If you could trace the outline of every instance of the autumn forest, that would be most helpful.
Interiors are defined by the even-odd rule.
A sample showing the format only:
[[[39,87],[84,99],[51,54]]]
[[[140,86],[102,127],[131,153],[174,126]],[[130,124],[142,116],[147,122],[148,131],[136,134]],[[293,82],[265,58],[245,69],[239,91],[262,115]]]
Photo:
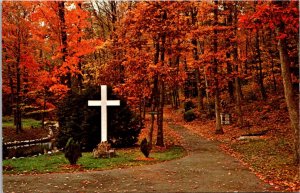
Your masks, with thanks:
[[[46,120],[56,120],[61,107],[58,102],[63,100],[67,95],[78,96],[83,95],[90,88],[106,85],[127,104],[132,112],[138,116],[138,124],[148,132],[141,132],[151,145],[150,150],[169,146],[168,135],[174,135],[166,125],[165,121],[173,118],[193,132],[208,138],[222,141],[232,147],[239,147],[236,141],[242,134],[259,135],[268,144],[261,149],[268,149],[273,142],[275,151],[286,152],[290,160],[279,173],[277,177],[269,167],[273,177],[266,175],[268,180],[279,181],[278,186],[286,190],[294,190],[299,184],[299,175],[295,169],[300,160],[299,133],[299,1],[114,1],[31,1],[3,1],[2,6],[2,86],[3,116],[13,116],[14,128],[14,135],[20,135],[24,130],[23,119],[37,117],[42,123],[43,128]],[[224,124],[224,115],[230,116],[230,125]],[[276,142],[284,144],[282,151]],[[254,170],[260,172],[268,165]],[[248,163],[256,157],[250,156]]]

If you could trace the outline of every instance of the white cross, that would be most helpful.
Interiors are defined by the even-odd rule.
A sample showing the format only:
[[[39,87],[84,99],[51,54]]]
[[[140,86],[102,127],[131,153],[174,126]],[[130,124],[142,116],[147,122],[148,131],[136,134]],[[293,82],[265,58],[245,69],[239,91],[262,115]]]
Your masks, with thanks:
[[[107,100],[107,86],[105,85],[101,85],[101,100],[88,100],[88,106],[101,106],[101,142],[103,142],[107,141],[107,106],[120,106],[120,100]]]

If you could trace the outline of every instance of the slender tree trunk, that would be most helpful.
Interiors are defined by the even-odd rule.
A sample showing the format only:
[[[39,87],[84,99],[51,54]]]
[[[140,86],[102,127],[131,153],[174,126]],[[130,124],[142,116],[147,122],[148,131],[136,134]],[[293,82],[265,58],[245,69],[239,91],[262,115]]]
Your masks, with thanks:
[[[240,86],[241,88],[240,82],[238,77],[236,77],[235,80],[235,86],[236,90],[235,88],[236,98],[236,109],[238,117],[237,123],[241,128],[243,125],[243,114],[241,104],[241,94],[240,89],[241,91]]]
[[[154,86],[152,92],[152,96],[150,101],[151,103],[151,113],[150,111],[151,117],[151,124],[148,139],[149,137],[149,141],[150,149],[152,148],[153,140],[154,123],[155,119],[155,112],[157,108],[157,88],[158,90],[157,85],[157,77],[155,77],[154,80]]]
[[[42,127],[44,130],[45,123],[44,125],[45,120],[45,116],[46,102],[46,89],[43,91],[45,92],[44,95],[43,107],[42,120]]]
[[[245,69],[244,73],[247,74],[248,72],[248,45],[249,41],[248,40],[248,36],[246,32],[246,43],[245,54],[246,58],[245,63]]]
[[[199,68],[196,68],[195,74],[196,78],[197,88],[197,98],[198,104],[197,102],[198,110],[199,112],[203,112],[204,108],[203,101],[202,91],[201,84],[202,83],[200,77],[200,73]]]
[[[15,93],[14,88],[13,77],[12,73],[13,74],[11,70],[11,66],[8,64],[7,63],[8,69],[8,74],[10,89],[11,93],[10,95],[11,99],[10,97],[11,105],[11,112],[15,113],[13,112],[14,110],[14,101]],[[15,123],[16,120],[14,118],[14,125],[16,125],[16,121]],[[5,57],[7,57],[6,55]]]
[[[275,93],[277,91],[277,87],[275,75],[274,66],[274,60],[272,55],[271,58],[271,69],[272,73],[273,85],[273,89]]]
[[[202,94],[201,83],[199,67],[197,65],[195,68],[196,84],[198,85],[196,86],[197,90],[197,102],[198,100],[197,104],[198,110],[200,112],[202,112],[204,108],[203,105],[203,99]],[[193,50],[193,56],[195,61],[198,61],[199,57],[198,56],[197,45],[197,41],[198,40],[194,39],[192,41],[193,47],[194,45]]]
[[[241,89],[240,80],[238,76],[239,75],[238,54],[238,48],[237,39],[234,43],[233,55],[234,59],[235,67],[236,74],[237,74],[234,80],[235,86],[235,90],[236,98],[235,96],[236,102],[236,110],[238,117],[237,123],[241,128],[243,125],[243,114],[241,104],[242,98]],[[234,36],[237,37],[237,24],[238,20],[237,13],[237,7],[235,2],[234,11]]]
[[[280,58],[281,68],[281,70],[283,81],[285,97],[291,122],[291,126],[294,132],[294,160],[295,164],[300,164],[300,159],[299,132],[299,103],[297,103],[295,93],[293,92],[292,79],[291,80],[290,63],[288,54],[287,43],[285,38],[283,39],[279,39],[278,46]],[[279,25],[277,30],[278,34],[280,34],[284,33],[285,26],[283,22]],[[276,2],[280,4],[283,2]]]
[[[207,105],[207,112],[209,116],[211,114],[211,110],[209,105],[210,97],[209,99],[209,94],[205,89],[209,88],[208,87],[208,82],[205,70],[205,68],[200,68],[202,69],[198,69],[203,71],[204,79],[204,84],[201,92],[205,92],[207,104],[206,107]],[[205,45],[204,41],[200,41],[199,44],[199,49],[200,47],[199,52],[202,54],[204,54],[204,49]],[[204,104],[203,106],[203,111],[204,109]]]
[[[159,100],[157,118],[157,126],[158,124],[157,131],[157,140],[156,145],[159,146],[163,147],[164,145],[163,123],[163,114],[164,106],[165,92],[164,81],[162,76],[160,76],[159,79]],[[164,32],[161,36],[161,50],[160,48],[161,55],[160,60],[162,65],[164,65],[165,57],[165,47],[166,35]],[[162,14],[162,20],[166,20],[167,16],[167,12],[165,10]]]
[[[142,122],[143,124],[142,117],[142,111],[143,113],[142,108],[143,104],[142,101],[142,97],[140,97],[139,108],[139,119],[140,129],[142,126]]]
[[[174,108],[177,109],[178,109],[180,105],[179,94],[179,90],[178,86],[176,86],[173,91],[174,101]],[[178,75],[179,68],[180,56],[176,56],[176,62],[175,60],[176,70],[177,68],[176,73]]]
[[[143,101],[143,120],[145,120],[146,112],[146,99],[144,96]]]
[[[264,78],[262,70],[262,64],[261,55],[261,51],[259,47],[260,46],[259,37],[259,29],[257,29],[256,32],[255,40],[256,40],[255,46],[256,46],[257,57],[259,68],[258,66],[259,70],[258,81],[259,82],[261,95],[263,100],[266,100],[267,98],[266,91],[264,85]]]
[[[163,125],[163,118],[164,100],[164,94],[165,92],[164,83],[160,78],[160,83],[159,102],[157,118],[157,140],[156,145],[159,146],[163,147],[164,146],[164,142]]]
[[[234,85],[232,80],[230,79],[228,82],[228,92],[230,97],[230,101],[234,101]],[[233,71],[232,68],[231,64],[228,62],[227,65],[227,73],[229,76],[232,72]]]
[[[21,95],[20,97],[21,87],[21,70],[20,66],[21,48],[21,34],[18,34],[18,46],[17,51],[16,68],[16,87],[17,85],[16,94],[16,100],[15,115],[16,131],[16,133],[20,133],[18,132],[22,131],[22,117],[20,105],[21,101]]]
[[[206,91],[207,105],[207,111],[210,116],[211,114],[210,104],[209,106],[210,99],[209,92]],[[205,70],[204,68],[204,73],[205,87],[207,90],[208,86],[208,82]]]
[[[153,140],[153,134],[154,126],[155,116],[154,114],[157,107],[157,103],[158,97],[157,99],[158,85],[158,75],[156,74],[154,75],[153,86],[152,93],[150,101],[151,103],[151,125],[149,133],[149,145],[152,146]],[[159,57],[159,48],[160,50],[159,41],[159,37],[156,37],[154,40],[155,43],[154,44],[155,48],[154,61],[153,61],[155,65],[158,63]]]
[[[152,110],[151,115],[151,124],[149,132],[149,137],[148,135],[150,148],[151,149],[153,142],[153,137],[154,125],[155,117],[154,113],[155,109],[153,108],[151,108],[151,112]]]
[[[196,65],[198,66],[194,66],[195,72],[197,95],[197,104],[198,110],[199,112],[203,111],[203,99],[201,89],[201,84],[200,73],[199,68],[197,63]],[[193,46],[193,57],[195,61],[197,61],[199,60],[197,44],[198,44],[198,42],[196,38],[193,38],[191,41],[191,42]],[[196,27],[197,18],[197,14],[198,12],[197,7],[192,7],[191,12],[191,14],[192,26]]]
[[[78,65],[78,69],[80,73],[77,75],[78,87],[78,93],[81,94],[82,94],[83,84],[83,77],[81,73],[82,73],[82,64],[81,57],[79,57]],[[81,10],[82,8],[82,3],[80,2],[79,1],[78,5]],[[79,27],[77,28],[79,34],[81,32],[81,28]],[[81,37],[79,37],[77,41],[79,44],[81,41]],[[78,19],[80,19],[80,16],[78,16]]]
[[[58,4],[58,14],[60,22],[60,35],[62,47],[61,51],[62,55],[62,63],[66,62],[67,52],[67,34],[66,30],[65,13],[65,6],[64,1],[59,1]],[[66,84],[70,90],[71,92],[72,90],[72,86],[71,73],[69,72],[67,72],[67,73],[66,77],[62,77],[62,83],[64,84],[66,80]],[[68,67],[68,71],[71,70]]]
[[[221,125],[221,119],[220,115],[221,111],[220,104],[219,87],[218,78],[218,62],[216,57],[214,59],[214,64],[215,88],[215,109],[216,123],[216,127],[215,134],[223,134],[224,132]],[[214,25],[215,29],[213,31],[214,35],[213,36],[213,51],[216,56],[218,49],[217,36],[217,30],[216,28],[218,24],[218,1],[214,1],[215,5],[214,10]]]
[[[226,68],[229,79],[227,84],[229,97],[230,101],[234,101],[234,83],[232,77],[231,79],[231,75],[233,71],[233,65],[230,59],[231,57],[231,53],[230,49],[228,49],[226,52],[226,57],[228,60],[226,63]],[[225,11],[228,11],[228,16],[227,14],[226,20],[225,22],[226,26],[232,26],[233,22],[233,10],[231,5],[224,2]],[[225,44],[227,48],[230,48],[231,44],[230,39],[231,38],[230,36],[226,38],[225,43]]]

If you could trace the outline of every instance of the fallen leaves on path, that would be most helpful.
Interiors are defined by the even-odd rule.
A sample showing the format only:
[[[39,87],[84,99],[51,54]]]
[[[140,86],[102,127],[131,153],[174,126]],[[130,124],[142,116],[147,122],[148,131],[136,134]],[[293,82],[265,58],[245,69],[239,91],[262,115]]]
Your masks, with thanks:
[[[183,115],[181,110],[174,110],[170,108],[166,108],[166,117],[171,117],[174,124],[182,125],[190,131],[206,139],[222,142],[220,149],[239,160],[243,165],[247,167],[258,177],[265,182],[273,186],[275,190],[290,191],[300,191],[299,168],[292,163],[292,154],[293,134],[291,130],[287,111],[285,106],[280,104],[284,102],[281,98],[276,99],[278,104],[266,104],[260,101],[256,101],[244,107],[248,111],[244,111],[245,122],[246,122],[248,126],[244,128],[240,128],[236,125],[223,125],[224,135],[215,135],[215,120],[196,120],[188,123],[183,120]],[[240,136],[263,131],[267,130],[266,134],[262,136],[256,137],[256,139],[238,140]],[[235,118],[233,114],[233,123]]]
[[[144,157],[143,157],[138,157],[134,160],[141,161],[154,161],[157,159],[149,157],[148,158]]]
[[[82,165],[78,164],[73,165],[67,164],[65,164],[61,166],[62,169],[69,172],[82,171],[84,171],[84,169]]]

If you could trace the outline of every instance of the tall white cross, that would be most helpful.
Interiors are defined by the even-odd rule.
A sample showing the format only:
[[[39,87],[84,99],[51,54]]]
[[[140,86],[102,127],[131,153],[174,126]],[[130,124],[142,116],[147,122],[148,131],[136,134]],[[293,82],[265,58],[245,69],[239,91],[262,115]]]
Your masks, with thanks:
[[[103,142],[107,141],[107,106],[120,106],[120,100],[107,100],[107,86],[105,85],[101,85],[101,100],[88,100],[88,106],[101,106],[101,142]]]

